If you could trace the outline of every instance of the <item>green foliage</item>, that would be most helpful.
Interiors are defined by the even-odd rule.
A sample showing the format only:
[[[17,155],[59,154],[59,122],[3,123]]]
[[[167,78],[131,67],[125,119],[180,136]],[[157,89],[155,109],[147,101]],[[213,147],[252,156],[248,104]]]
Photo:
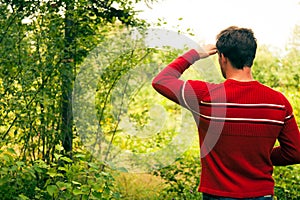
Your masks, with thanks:
[[[199,181],[201,168],[200,164],[200,160],[197,139],[194,144],[193,148],[187,151],[180,157],[178,157],[176,161],[171,165],[158,170],[153,172],[154,175],[163,178],[165,181],[165,189],[161,193],[159,199],[201,199],[202,194],[198,192]]]
[[[72,104],[72,90],[74,78],[80,64],[90,51],[111,34],[111,30],[116,28],[123,29],[123,25],[144,27],[145,22],[136,18],[131,0],[101,1],[0,1],[0,24],[3,28],[0,32],[0,66],[0,144],[2,148],[1,155],[0,193],[2,199],[118,199],[120,194],[112,189],[113,180],[110,165],[97,162],[90,156],[88,152],[76,153],[79,148],[78,143],[74,143],[78,138],[73,125],[71,108]],[[63,151],[71,151],[73,147],[77,150],[67,154]],[[62,144],[64,148],[58,148],[58,144]]]
[[[120,199],[120,194],[114,187],[114,178],[111,172],[112,169],[105,171],[100,170],[103,163],[89,161],[90,159],[87,153],[83,152],[74,153],[73,160],[61,154],[55,153],[55,161],[49,164],[42,160],[36,160],[31,163],[24,162],[17,159],[17,155],[13,149],[1,150],[0,158],[1,162],[0,185],[0,189],[1,199],[113,199]]]
[[[295,166],[281,167],[276,167],[274,170],[274,174],[275,184],[276,182],[275,190],[276,198],[279,200],[295,200],[300,199],[300,184],[299,186],[300,178],[299,172],[300,166],[298,165],[293,165]]]
[[[0,24],[3,28],[0,34],[0,52],[1,56],[0,65],[0,114],[1,118],[0,129],[1,145],[9,144],[21,149],[21,154],[24,158],[30,158],[34,160],[39,158],[46,159],[50,162],[53,157],[55,146],[61,141],[65,151],[72,151],[73,128],[72,103],[72,92],[73,84],[79,65],[92,49],[102,42],[110,34],[112,27],[131,26],[143,27],[145,22],[136,18],[131,0],[99,1],[71,1],[1,1],[0,8]]]
[[[254,75],[255,78],[262,83],[267,85],[283,93],[288,99],[292,105],[294,110],[294,114],[299,126],[300,122],[300,111],[299,107],[300,103],[300,93],[299,89],[300,81],[300,54],[299,47],[295,47],[288,50],[286,56],[280,56],[271,52],[266,47],[262,47],[258,50],[258,54],[253,67]]]

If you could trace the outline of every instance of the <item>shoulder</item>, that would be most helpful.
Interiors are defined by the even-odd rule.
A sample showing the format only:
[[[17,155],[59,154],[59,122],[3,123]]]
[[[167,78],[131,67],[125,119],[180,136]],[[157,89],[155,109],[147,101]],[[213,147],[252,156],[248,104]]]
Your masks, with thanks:
[[[272,88],[266,85],[262,84],[260,85],[264,88],[264,92],[267,94],[269,94],[269,98],[273,100],[272,101],[276,102],[278,104],[284,105],[288,113],[291,113],[292,111],[292,107],[288,99],[283,92],[280,91]]]
[[[192,85],[196,87],[197,86],[204,86],[208,88],[211,88],[224,87],[224,82],[220,83],[215,83],[209,82],[198,80],[187,80],[186,83]]]
[[[275,95],[276,96],[281,100],[288,101],[286,97],[283,92],[280,91],[276,89],[272,88],[271,87],[264,84],[260,83],[261,87],[265,90],[264,91],[271,95]]]
[[[208,101],[212,99],[212,98],[217,99],[221,99],[224,101],[225,101],[226,93],[224,85],[224,83],[214,83],[197,80],[189,80],[185,82],[183,90],[185,93],[185,94],[197,96],[199,100],[206,100]]]

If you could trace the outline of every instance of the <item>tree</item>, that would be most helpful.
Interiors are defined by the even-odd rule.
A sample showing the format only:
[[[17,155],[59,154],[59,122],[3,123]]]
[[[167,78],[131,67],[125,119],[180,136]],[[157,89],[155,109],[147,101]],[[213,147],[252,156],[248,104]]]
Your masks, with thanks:
[[[18,146],[24,158],[30,156],[34,160],[37,155],[49,161],[54,154],[55,146],[61,142],[65,152],[72,152],[74,133],[72,109],[72,90],[74,81],[79,65],[91,50],[101,42],[114,24],[129,26],[144,26],[145,22],[136,18],[136,12],[133,7],[135,1],[129,0],[103,0],[99,1],[69,0],[65,1],[59,0],[48,1],[2,0],[0,4],[0,23],[3,28],[0,33],[1,57],[0,81],[1,87],[1,133],[2,143]]]

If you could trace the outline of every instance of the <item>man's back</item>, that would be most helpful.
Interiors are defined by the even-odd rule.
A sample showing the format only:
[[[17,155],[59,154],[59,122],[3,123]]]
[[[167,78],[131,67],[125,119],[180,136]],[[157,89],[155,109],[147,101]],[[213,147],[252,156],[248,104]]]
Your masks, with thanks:
[[[268,195],[273,194],[274,182],[272,178],[273,165],[271,159],[271,153],[275,142],[280,133],[283,128],[283,124],[290,118],[292,111],[290,106],[283,95],[263,85],[256,81],[246,82],[241,82],[229,79],[223,84],[212,84],[206,83],[208,87],[203,87],[203,83],[196,81],[189,82],[185,87],[185,98],[192,99],[187,94],[197,95],[199,103],[199,114],[194,113],[198,126],[199,135],[201,143],[202,165],[202,171],[200,191],[215,194],[221,196],[241,198]],[[199,92],[207,95],[200,97],[198,94],[197,84],[201,85],[199,89],[207,88],[207,92]],[[192,88],[193,92],[187,88]],[[283,135],[280,137],[287,137]]]

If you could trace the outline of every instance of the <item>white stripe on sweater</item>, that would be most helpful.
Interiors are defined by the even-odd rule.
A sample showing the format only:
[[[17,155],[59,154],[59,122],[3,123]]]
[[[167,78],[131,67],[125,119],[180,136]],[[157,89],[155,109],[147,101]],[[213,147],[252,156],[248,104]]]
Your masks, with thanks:
[[[228,121],[242,121],[261,122],[268,122],[280,124],[284,124],[284,121],[275,120],[269,119],[262,119],[256,118],[258,119],[250,118],[235,118],[219,117],[215,117],[204,115],[192,109],[187,103],[185,97],[185,92],[184,92],[186,85],[186,81],[185,81],[182,87],[182,91],[181,92],[184,103],[187,108],[192,112],[204,118],[215,120]],[[277,107],[281,108],[285,107],[284,105],[270,104],[245,104],[227,103],[210,103],[201,101],[202,104],[217,105],[232,105],[236,106],[236,105],[240,106],[253,107],[260,106],[264,106]],[[290,118],[293,115],[289,116],[286,119]]]

